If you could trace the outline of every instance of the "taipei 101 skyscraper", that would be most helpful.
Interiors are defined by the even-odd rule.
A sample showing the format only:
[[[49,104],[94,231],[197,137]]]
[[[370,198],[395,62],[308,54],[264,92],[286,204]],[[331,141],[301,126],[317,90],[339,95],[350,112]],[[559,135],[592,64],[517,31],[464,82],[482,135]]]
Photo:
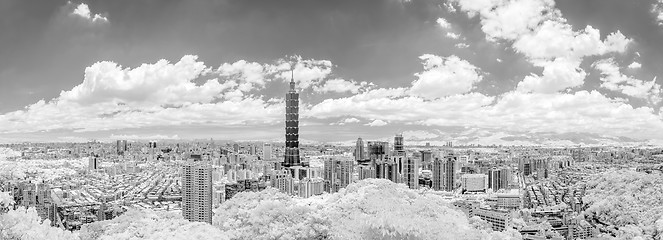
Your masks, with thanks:
[[[299,112],[299,93],[295,89],[294,74],[294,70],[291,77],[290,88],[287,94],[285,99],[286,103],[286,111],[285,115],[286,119],[285,123],[286,125],[286,132],[285,139],[286,137],[285,148],[285,157],[284,161],[282,165],[285,167],[299,166],[300,164],[298,132],[299,132]]]

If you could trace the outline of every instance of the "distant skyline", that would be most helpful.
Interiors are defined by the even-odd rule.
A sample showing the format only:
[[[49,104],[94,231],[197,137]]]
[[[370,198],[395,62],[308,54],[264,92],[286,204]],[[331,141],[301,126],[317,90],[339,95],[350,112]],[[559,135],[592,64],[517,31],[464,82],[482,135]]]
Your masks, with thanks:
[[[327,142],[388,138],[402,131],[408,140],[441,142],[453,140],[486,144],[522,143],[534,139],[605,139],[617,141],[652,139],[663,144],[662,81],[663,67],[663,1],[584,0],[440,1],[429,0],[349,1],[158,1],[31,1],[10,0],[0,2],[0,97],[0,142],[41,141],[71,141],[127,139],[156,140],[164,139],[283,140],[286,95],[292,62],[296,62],[294,76],[300,95],[300,139]]]

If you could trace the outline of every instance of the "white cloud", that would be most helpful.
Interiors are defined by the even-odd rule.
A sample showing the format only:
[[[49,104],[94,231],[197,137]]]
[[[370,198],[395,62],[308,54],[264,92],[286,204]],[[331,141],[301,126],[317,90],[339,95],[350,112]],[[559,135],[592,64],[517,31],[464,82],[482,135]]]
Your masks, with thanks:
[[[406,141],[407,140],[420,140],[433,139],[439,137],[439,135],[426,131],[420,130],[416,130],[414,131],[406,131],[402,133]]]
[[[438,23],[438,25],[444,29],[448,29],[451,28],[451,25],[446,19],[442,18],[438,18],[436,22]]]
[[[469,46],[469,45],[465,43],[459,43],[455,44],[455,47],[461,49],[470,47]]]
[[[424,71],[416,74],[417,79],[412,83],[411,94],[429,99],[433,99],[452,95],[465,93],[471,91],[476,83],[483,80],[478,68],[468,62],[453,55],[448,57],[441,57],[429,54],[426,54],[419,57],[424,61]]]
[[[108,22],[108,18],[99,14],[95,14],[93,15],[90,10],[88,5],[84,3],[80,3],[76,8],[75,7],[71,13],[73,15],[74,15],[87,19],[93,22]],[[68,4],[73,4],[70,2],[68,2]]]
[[[641,68],[641,64],[637,62],[633,62],[627,66],[629,67],[627,68],[632,69],[637,69]]]
[[[655,19],[659,25],[663,26],[663,0],[658,0],[658,2],[654,3],[651,10],[652,14],[654,14]]]
[[[454,39],[458,39],[460,38],[460,34],[455,33],[451,32],[447,32],[446,35],[449,38]]]
[[[388,123],[382,120],[377,119],[369,123],[365,124],[365,125],[373,127],[385,126]]]
[[[531,74],[518,84],[517,89],[520,91],[529,92],[552,93],[569,88],[580,86],[584,83],[584,79],[586,75],[585,71],[579,67],[580,62],[563,58],[556,58],[554,61],[538,63],[544,68],[542,75]]]
[[[352,123],[358,123],[362,121],[356,118],[346,118],[338,122],[330,124],[333,125],[344,125]]]
[[[501,63],[502,61],[502,59],[498,58],[497,57],[496,61]]]
[[[601,72],[601,81],[603,82],[600,86],[613,91],[621,92],[626,95],[647,100],[651,103],[656,104],[661,101],[661,86],[656,83],[655,79],[649,82],[640,80],[623,74],[620,71],[619,67],[612,58],[607,59],[603,59],[595,62],[592,66]]]
[[[245,66],[244,70],[220,68],[216,71],[212,71],[203,63],[197,61],[197,57],[187,55],[174,64],[162,59],[154,64],[144,64],[135,68],[124,68],[112,62],[98,62],[87,68],[83,82],[70,90],[61,92],[60,96],[47,102],[42,100],[21,110],[0,115],[0,132],[25,132],[46,131],[60,129],[71,129],[77,131],[92,131],[142,127],[149,126],[168,126],[186,124],[231,125],[253,123],[270,123],[279,121],[284,102],[266,102],[259,97],[243,95],[239,88],[250,82],[257,82],[257,78],[234,75],[235,71],[245,73],[256,67],[251,64],[231,64],[236,67]],[[207,80],[202,84],[196,84],[194,80],[203,80],[215,76],[233,76],[222,83],[216,78]]]
[[[324,93],[329,92],[334,92],[341,93],[348,92],[357,94],[362,87],[368,84],[364,82],[360,84],[354,81],[349,81],[342,79],[332,79],[327,81],[321,86],[314,86],[313,89],[316,92]]]
[[[488,40],[493,41],[503,40],[512,43],[512,48],[526,57],[532,64],[545,68],[542,75],[534,74],[525,78],[519,85],[521,90],[529,91],[552,92],[548,87],[555,86],[554,90],[562,90],[567,88],[581,85],[584,80],[585,73],[580,67],[583,57],[624,52],[630,40],[618,31],[610,34],[603,40],[601,40],[599,30],[589,26],[579,31],[574,31],[556,8],[554,0],[526,0],[496,1],[484,0],[480,1],[470,0],[456,0],[461,10],[472,16],[478,14],[481,20],[482,28]]]
[[[294,59],[288,60],[280,59],[276,65],[269,66],[266,71],[287,82],[293,77],[292,74],[294,74],[294,79],[297,84],[297,87],[301,89],[306,89],[313,86],[318,85],[332,73],[332,65],[331,61],[327,60],[306,59],[302,59],[301,56],[295,56]],[[293,68],[291,61],[295,61],[294,71],[290,72]]]

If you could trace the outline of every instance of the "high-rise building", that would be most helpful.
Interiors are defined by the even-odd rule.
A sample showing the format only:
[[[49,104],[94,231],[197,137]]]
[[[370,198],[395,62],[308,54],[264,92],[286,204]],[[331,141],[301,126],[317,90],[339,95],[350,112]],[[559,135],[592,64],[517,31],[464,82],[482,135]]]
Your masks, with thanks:
[[[263,148],[263,160],[265,160],[267,161],[272,159],[272,147],[271,143],[264,143]]]
[[[422,169],[426,170],[430,170],[432,167],[432,152],[427,150],[423,150],[425,151],[421,151],[421,161],[420,161]]]
[[[336,192],[342,188],[346,187],[352,182],[352,178],[354,170],[354,161],[351,159],[347,159],[329,158],[324,160],[323,164],[324,164],[323,174],[324,184],[324,188],[326,192],[332,193]]]
[[[445,162],[444,167],[444,174],[445,191],[453,191],[455,188],[455,184],[456,176],[455,178],[456,166],[456,162],[457,158],[456,157],[452,155],[448,155]]]
[[[409,188],[414,189],[418,189],[419,187],[419,167],[418,160],[415,158],[406,157],[405,159],[404,170],[404,178],[403,176],[404,181],[408,186]]]
[[[202,159],[200,155],[191,155],[191,158],[187,160],[183,166],[182,173],[182,213],[184,218],[193,222],[206,222],[210,224],[212,223],[212,205],[213,201],[212,168],[210,162]]]
[[[116,146],[117,154],[120,155],[124,155],[124,154],[128,149],[127,144],[127,140],[117,140],[116,142]]]
[[[372,165],[376,164],[376,162],[385,161],[390,154],[389,144],[388,142],[376,141],[368,141],[367,144],[368,151],[367,152],[369,160]]]
[[[298,190],[298,196],[303,198],[307,198],[315,195],[319,195],[323,193],[323,180],[319,178],[305,178],[299,181]]]
[[[358,168],[358,180],[361,180],[369,178],[375,178],[375,168],[374,166],[366,165],[359,165]]]
[[[299,93],[295,89],[294,75],[290,82],[290,88],[285,98],[286,104],[285,122],[286,126],[285,143],[285,158],[283,164],[284,167],[299,166],[300,164],[299,147],[299,122],[298,118],[299,102]]]
[[[294,191],[294,183],[293,178],[290,172],[286,169],[283,169],[279,170],[274,170],[270,178],[271,184],[271,186],[277,189],[281,192],[286,194],[293,195]]]
[[[488,171],[488,178],[489,188],[493,190],[494,191],[496,191],[500,189],[507,189],[508,187],[510,176],[510,170],[507,168],[493,168]]]
[[[365,154],[365,150],[364,145],[362,138],[358,138],[357,142],[356,143],[355,151],[354,153],[355,161],[361,161],[365,159],[366,158]]]
[[[394,152],[398,153],[406,151],[404,149],[404,140],[402,134],[397,134],[394,138]]]
[[[455,188],[455,179],[456,161],[456,157],[452,155],[448,155],[442,159],[436,158],[433,162],[433,189],[436,190],[453,191]]]

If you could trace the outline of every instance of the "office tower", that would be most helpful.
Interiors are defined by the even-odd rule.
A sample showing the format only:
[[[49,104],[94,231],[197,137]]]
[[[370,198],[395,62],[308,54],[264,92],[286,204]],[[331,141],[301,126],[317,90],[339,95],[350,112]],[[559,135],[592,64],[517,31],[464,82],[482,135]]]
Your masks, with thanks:
[[[421,161],[420,161],[422,169],[426,170],[430,170],[432,167],[432,152],[427,150],[423,150],[425,151],[421,151]]]
[[[286,132],[285,136],[286,140],[285,145],[285,158],[283,164],[284,167],[299,166],[300,164],[298,132],[299,132],[299,123],[298,118],[299,93],[296,92],[295,88],[294,75],[290,82],[290,88],[287,94],[285,99],[286,103],[286,111],[285,115],[286,119]]]
[[[489,188],[490,188],[494,191],[496,191],[500,189],[506,189],[508,186],[510,175],[510,170],[507,168],[494,168],[488,171],[488,176]]]
[[[408,186],[409,188],[414,189],[418,189],[419,187],[419,165],[417,159],[415,158],[406,157],[405,159],[404,170],[404,181]]]
[[[359,165],[358,168],[358,180],[361,180],[369,178],[376,178],[375,171],[375,167],[373,166],[363,165]]]
[[[437,157],[433,160],[432,169],[432,189],[438,191],[443,190],[444,184],[443,179],[444,173],[443,168],[444,161]]]
[[[239,153],[240,148],[239,144],[235,143],[233,145],[233,149],[234,153]]]
[[[391,156],[374,164],[375,168],[375,177],[378,178],[388,179],[395,183],[399,183],[403,182],[403,170],[406,159],[405,153],[401,155]]]
[[[352,159],[344,158],[339,158],[331,157],[324,160],[323,164],[324,164],[323,170],[324,188],[325,191],[331,193],[337,192],[339,190],[348,186],[352,181],[354,171],[354,167],[355,163]]]
[[[127,141],[125,140],[117,140],[116,142],[116,146],[117,154],[120,155],[124,155],[124,154],[128,149],[127,145]]]
[[[463,191],[472,192],[485,192],[487,188],[487,175],[483,174],[465,174],[461,176],[461,186]]]
[[[404,143],[402,134],[397,134],[394,139],[394,152],[396,153],[405,152],[404,147]]]
[[[210,224],[212,223],[212,205],[213,199],[212,168],[209,162],[202,160],[201,155],[191,155],[191,158],[184,163],[182,171],[182,213],[184,218],[193,222],[206,222]]]
[[[364,145],[362,138],[358,138],[356,144],[354,156],[355,156],[355,161],[360,161],[365,159],[366,158],[365,154],[365,150]]]
[[[271,186],[277,189],[281,192],[286,194],[293,195],[294,191],[294,182],[291,173],[286,169],[283,169],[279,170],[274,170],[271,175],[270,182],[271,180]]]
[[[272,159],[272,147],[271,143],[264,143],[263,148],[263,160],[265,160],[267,161]]]
[[[319,195],[323,193],[323,180],[319,178],[303,178],[305,179],[300,180],[298,184],[298,196],[303,198],[307,198],[315,195]]]
[[[387,142],[375,141],[368,141],[367,144],[368,152],[367,150],[368,157],[369,159],[371,164],[374,165],[378,162],[385,161],[390,153],[389,148],[389,143]]]
[[[249,154],[253,156],[254,155],[256,155],[257,150],[255,145],[251,144],[250,146],[249,144]]]
[[[453,191],[455,188],[455,180],[456,162],[457,158],[456,157],[452,155],[448,155],[445,162],[444,167],[444,175],[445,191]]]
[[[456,157],[452,155],[448,155],[443,159],[436,158],[433,162],[433,189],[436,190],[453,191],[455,187],[455,167]]]

